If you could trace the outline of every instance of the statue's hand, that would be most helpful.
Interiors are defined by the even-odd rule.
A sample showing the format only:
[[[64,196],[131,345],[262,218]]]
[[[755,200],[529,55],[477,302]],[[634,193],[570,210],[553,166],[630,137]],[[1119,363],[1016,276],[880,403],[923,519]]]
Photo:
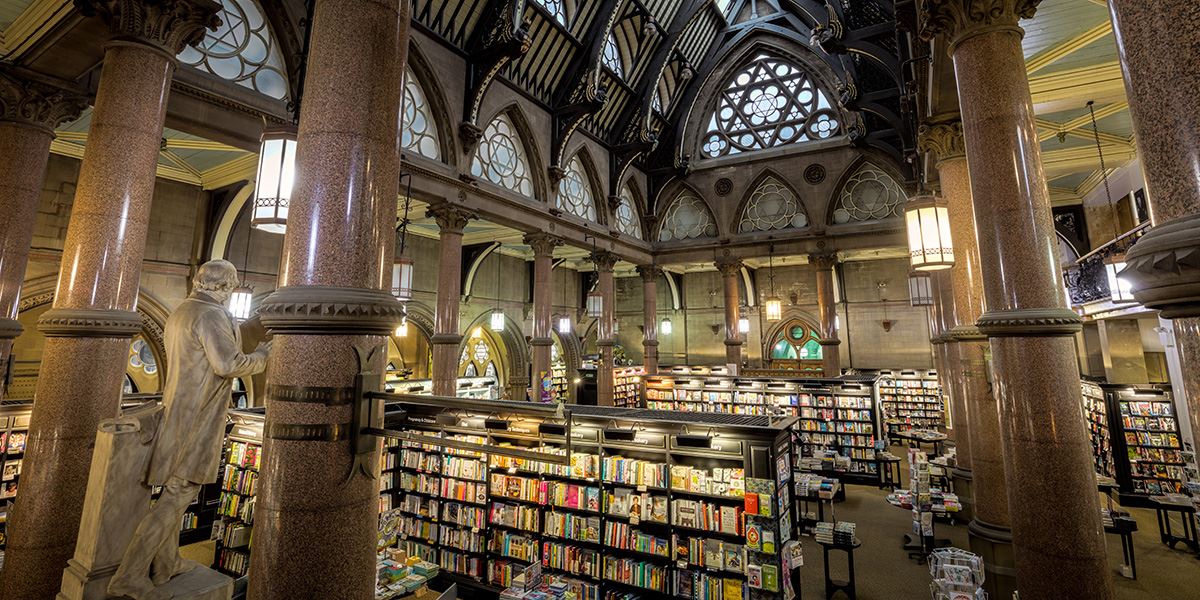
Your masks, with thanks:
[[[258,353],[268,357],[272,346],[272,341],[265,341],[259,343],[255,350],[255,353]]]

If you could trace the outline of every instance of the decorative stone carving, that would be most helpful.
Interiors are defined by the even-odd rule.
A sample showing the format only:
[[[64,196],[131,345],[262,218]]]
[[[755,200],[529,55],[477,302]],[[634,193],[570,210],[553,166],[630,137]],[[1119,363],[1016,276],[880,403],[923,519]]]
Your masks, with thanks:
[[[222,22],[217,15],[222,6],[213,0],[74,0],[74,4],[82,14],[101,18],[108,24],[114,40],[130,39],[155,46],[174,58],[186,46],[194,46],[203,40],[206,29],[216,30]]]
[[[732,258],[724,258],[715,262],[715,265],[718,271],[725,277],[735,276],[739,275],[744,264],[740,259]]]
[[[805,169],[804,174],[804,178],[806,182],[812,185],[816,185],[822,183],[826,177],[826,170],[821,164],[812,164]]]
[[[76,309],[55,308],[46,312],[38,323],[38,328],[46,337],[131,337],[140,331],[142,324],[142,318],[138,313],[118,310]]]
[[[469,221],[479,217],[476,213],[463,207],[444,201],[430,205],[426,213],[427,217],[435,219],[441,231],[451,233],[461,233]]]
[[[563,240],[555,236],[541,232],[526,234],[523,238],[524,243],[530,246],[536,256],[548,256],[552,255],[554,248],[563,245]]]
[[[833,252],[831,253],[827,253],[813,254],[809,256],[809,263],[814,265],[818,271],[829,271],[833,270],[838,261],[837,252]]]
[[[274,333],[314,335],[390,335],[404,315],[404,306],[388,293],[378,290],[321,286],[287,286],[278,289],[264,300],[258,312],[265,327]]]
[[[990,31],[1018,29],[1018,20],[1033,18],[1040,0],[921,0],[918,9],[918,33],[922,39],[929,40],[939,34],[944,34],[950,42],[950,51],[964,39]]]
[[[1023,309],[1004,311],[989,311],[980,316],[976,324],[979,330],[990,337],[1025,337],[1068,336],[1082,330],[1082,319],[1074,312],[1065,308],[1043,308],[1041,309]]]
[[[955,158],[965,158],[966,154],[962,123],[957,114],[939,119],[931,120],[921,124],[918,129],[918,148],[923,152],[932,154],[936,162],[940,163]]]
[[[723,177],[717,180],[714,186],[714,190],[717,195],[723,197],[728,195],[732,190],[733,185],[731,179]]]
[[[24,329],[17,320],[4,318],[0,320],[0,340],[7,339],[14,339],[20,336]]]
[[[661,267],[654,265],[643,265],[636,267],[637,272],[640,274],[644,282],[651,282],[663,275],[663,270]]]
[[[591,258],[593,263],[595,263],[597,270],[601,272],[612,272],[616,263],[617,263],[620,257],[610,252],[601,250],[592,253]]]
[[[978,327],[970,325],[958,325],[950,330],[947,335],[951,337],[956,341],[972,342],[973,341],[983,341],[987,339],[987,335],[982,332]]]
[[[56,82],[31,72],[6,64],[0,64],[0,120],[22,123],[42,129],[49,133],[63,123],[76,119],[89,104],[87,96],[77,90],[72,90],[69,84]]]
[[[1200,214],[1194,214],[1183,218],[1163,223],[1151,229],[1135,243],[1125,256],[1126,268],[1118,275],[1131,283],[1135,299],[1148,308],[1160,310],[1164,318],[1200,317]]]

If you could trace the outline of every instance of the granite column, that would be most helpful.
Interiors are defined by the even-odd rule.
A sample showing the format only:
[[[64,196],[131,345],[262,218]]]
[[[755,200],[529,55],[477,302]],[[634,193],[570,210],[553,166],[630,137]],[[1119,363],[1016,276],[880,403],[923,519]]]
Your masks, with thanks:
[[[614,267],[618,258],[613,254],[606,251],[593,252],[592,259],[596,266],[598,275],[597,290],[603,298],[602,308],[597,327],[597,344],[600,354],[600,363],[597,368],[597,404],[601,406],[612,406],[614,402],[614,347],[615,343],[614,320]]]
[[[988,341],[974,324],[986,310],[972,191],[961,120],[957,114],[938,115],[918,129],[921,149],[933,155],[943,196],[947,204],[956,263],[948,273],[953,285],[954,322],[948,332],[952,366],[950,377],[953,387],[962,398],[969,440],[959,442],[959,453],[965,445],[970,448],[969,471],[969,492],[972,499],[972,518],[969,525],[972,551],[984,556],[988,571],[985,586],[992,597],[1011,597],[1016,586],[1003,451],[1001,440],[999,408],[992,390],[987,363]]]
[[[177,53],[187,44],[200,42],[207,27],[216,27],[218,4],[209,0],[124,1],[81,0],[77,5],[85,16],[98,16],[109,26],[111,37],[106,44],[98,91],[62,254],[62,262],[53,307],[38,324],[46,340],[38,379],[21,484],[22,497],[37,501],[18,503],[10,516],[6,561],[0,575],[0,597],[12,600],[53,599],[59,589],[63,570],[74,551],[97,426],[102,419],[117,416],[131,337],[140,329],[141,319],[135,311],[164,118]]]
[[[275,340],[268,366],[264,459],[254,521],[254,551],[251,556],[249,599],[308,598],[374,599],[378,508],[378,441],[356,443],[354,393],[361,372],[367,390],[380,390],[386,362],[386,340],[403,315],[403,307],[390,293],[399,182],[399,113],[410,22],[407,3],[399,0],[316,0],[307,70],[307,85],[298,132],[297,177],[281,259],[280,287],[264,301],[259,314]]]
[[[643,363],[646,372],[649,376],[658,372],[658,344],[657,295],[657,280],[663,273],[661,268],[653,265],[638,266],[638,271],[643,281],[643,340],[644,354]]]
[[[18,319],[21,286],[23,282],[54,130],[58,125],[76,118],[88,104],[85,96],[69,88],[68,84],[52,81],[15,67],[1,66],[0,71],[0,400],[5,394],[4,388],[13,340],[23,332]]]
[[[989,4],[989,10],[978,10],[975,0],[929,0],[921,5],[921,34],[928,39],[939,33],[946,35],[955,69],[974,206],[987,311],[977,321],[978,328],[989,337],[996,385],[1018,588],[1023,598],[1075,597],[1104,600],[1113,596],[1088,435],[1085,429],[1073,336],[1080,328],[1080,318],[1066,307],[1046,181],[1042,168],[1035,119],[1022,50],[1019,19],[1032,17],[1039,0],[1005,0]]]
[[[457,377],[462,339],[459,329],[459,317],[462,280],[462,247],[463,229],[475,215],[461,207],[447,202],[442,202],[429,206],[428,216],[435,219],[440,229],[439,260],[435,320],[435,333],[432,339],[432,385],[434,395],[452,397],[456,395]]]
[[[808,261],[816,266],[816,288],[819,311],[820,327],[820,336],[819,343],[822,349],[822,365],[825,377],[836,377],[841,375],[839,346],[841,342],[838,338],[836,307],[836,301],[834,293],[834,270],[838,261],[835,253],[811,255]]]
[[[1187,398],[1192,425],[1193,448],[1200,448],[1200,100],[1194,93],[1200,83],[1197,46],[1200,42],[1200,6],[1189,0],[1164,0],[1143,3],[1136,0],[1109,0],[1139,155],[1142,161],[1153,228],[1135,244],[1126,257],[1128,268],[1120,276],[1132,282],[1135,298],[1147,307],[1161,309],[1161,317],[1174,319],[1175,343],[1179,355],[1184,390],[1173,390],[1177,398]]]
[[[740,372],[742,361],[742,351],[743,341],[738,326],[740,315],[740,304],[739,281],[743,264],[740,260],[725,258],[714,263],[722,277],[724,309],[724,318],[726,357],[726,364],[732,364]]]
[[[562,239],[540,232],[524,235],[524,241],[534,252],[533,316],[531,345],[532,349],[532,381],[530,398],[536,402],[542,400],[543,380],[551,377],[551,350],[553,346],[551,309],[552,297],[553,259],[552,255],[554,248],[563,244]],[[557,400],[565,402],[565,398]]]

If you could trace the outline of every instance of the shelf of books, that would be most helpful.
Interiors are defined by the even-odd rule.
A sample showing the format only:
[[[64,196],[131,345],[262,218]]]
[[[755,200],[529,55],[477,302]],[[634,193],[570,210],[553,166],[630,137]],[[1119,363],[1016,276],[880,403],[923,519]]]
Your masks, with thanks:
[[[880,371],[879,390],[879,399],[882,418],[888,423],[903,429],[936,429],[945,425],[945,411],[946,407],[936,371],[929,370]]]
[[[492,398],[494,393],[498,392],[498,380],[494,377],[460,377],[457,381],[456,397],[480,399]],[[385,391],[403,394],[432,395],[432,380],[424,379],[422,380],[389,380],[385,386]]]
[[[16,499],[22,468],[28,435],[28,430],[32,405],[31,401],[0,407],[0,457],[2,464],[2,474],[0,484],[0,566],[3,566],[3,556],[7,538],[6,526],[8,513]]]
[[[565,577],[579,599],[621,598],[625,593],[644,598],[781,598],[790,581],[782,572],[783,545],[793,538],[789,431],[794,421],[722,415],[692,415],[610,407],[572,406],[569,421],[533,412],[528,403],[492,402],[475,414],[470,408],[446,409],[411,396],[398,403],[406,411],[403,420],[387,426],[425,437],[403,440],[394,448],[398,506],[405,520],[399,540],[411,553],[426,557],[459,582],[496,593],[532,564],[539,564],[543,572]],[[473,443],[490,450],[482,453],[441,446],[433,438]],[[536,458],[548,454],[566,457],[564,465]]]
[[[1093,449],[1094,464],[1097,474],[1115,478],[1115,470],[1112,443],[1109,431],[1109,421],[1104,392],[1098,384],[1086,381],[1082,383],[1082,399],[1085,419]]]
[[[568,376],[568,371],[565,362],[552,363],[551,370],[552,392],[556,401],[569,403],[571,398],[571,382]]]
[[[645,373],[644,367],[638,366],[614,368],[614,384],[613,393],[615,406],[622,407],[639,407],[641,403],[641,383]]]
[[[220,490],[216,519],[213,523],[211,537],[216,543],[213,568],[235,578],[245,575],[249,567],[255,500],[259,470],[263,461],[262,450],[265,413],[262,408],[230,411],[229,415],[234,424],[226,438],[220,475],[218,481]]]

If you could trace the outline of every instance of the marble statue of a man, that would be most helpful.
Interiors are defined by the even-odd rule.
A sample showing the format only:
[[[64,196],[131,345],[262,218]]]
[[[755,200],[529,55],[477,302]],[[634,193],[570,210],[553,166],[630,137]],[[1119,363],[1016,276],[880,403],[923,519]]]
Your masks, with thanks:
[[[237,270],[229,261],[213,260],[199,267],[194,283],[194,292],[172,314],[165,325],[164,336],[168,370],[163,399],[164,415],[155,439],[145,485],[163,486],[162,494],[139,525],[107,590],[112,596],[146,600],[160,600],[166,593],[155,590],[173,577],[196,567],[196,563],[182,559],[178,550],[179,527],[183,515],[204,484],[216,481],[233,378],[250,376],[265,371],[270,342],[262,344],[251,354],[242,353],[239,331],[225,305],[238,282]]]

